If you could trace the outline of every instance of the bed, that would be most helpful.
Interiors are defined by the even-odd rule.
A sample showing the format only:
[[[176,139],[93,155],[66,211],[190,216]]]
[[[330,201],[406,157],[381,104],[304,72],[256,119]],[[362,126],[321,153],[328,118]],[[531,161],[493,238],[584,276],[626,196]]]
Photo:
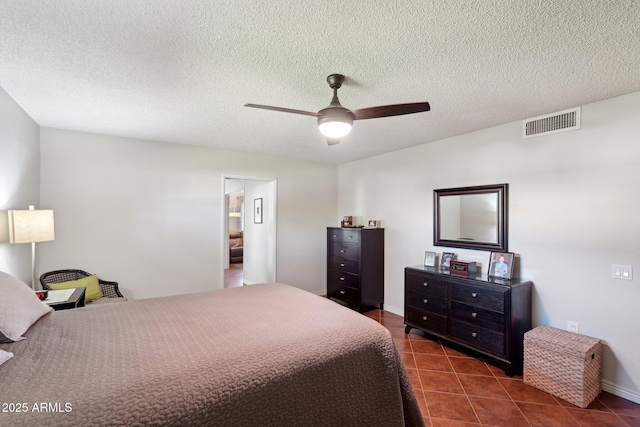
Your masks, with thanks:
[[[97,307],[48,312],[37,320],[24,334],[27,339],[0,345],[0,349],[14,354],[0,368],[0,425],[94,425],[319,426],[423,426],[423,420],[405,370],[389,332],[375,321],[326,299],[287,285],[276,283],[227,289],[203,293],[148,299]]]

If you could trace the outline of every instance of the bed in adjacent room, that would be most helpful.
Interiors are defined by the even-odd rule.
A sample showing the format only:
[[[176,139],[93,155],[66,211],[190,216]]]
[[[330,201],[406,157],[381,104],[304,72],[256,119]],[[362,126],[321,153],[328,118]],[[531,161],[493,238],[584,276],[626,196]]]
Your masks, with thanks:
[[[287,285],[275,283],[233,288],[203,293],[134,301],[97,307],[47,312],[22,334],[28,339],[0,344],[0,350],[14,354],[0,368],[0,403],[14,403],[12,407],[0,408],[0,425],[172,425],[253,426],[423,426],[423,421],[403,365],[389,332],[376,322],[326,299]],[[0,296],[4,296],[2,289],[10,276],[0,273]],[[0,313],[0,328],[9,320]]]

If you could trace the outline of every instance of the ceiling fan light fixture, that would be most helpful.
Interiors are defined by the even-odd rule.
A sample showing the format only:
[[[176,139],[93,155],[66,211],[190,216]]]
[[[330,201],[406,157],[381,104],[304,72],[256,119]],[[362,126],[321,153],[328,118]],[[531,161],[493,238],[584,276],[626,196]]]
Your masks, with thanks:
[[[329,138],[341,138],[347,135],[351,131],[352,125],[349,121],[343,121],[336,118],[330,118],[323,122],[318,124],[319,129],[323,135]]]
[[[347,135],[351,130],[353,121],[355,117],[350,111],[340,106],[336,100],[337,105],[333,105],[320,111],[320,115],[317,120],[319,129],[323,135],[329,138],[339,139]]]

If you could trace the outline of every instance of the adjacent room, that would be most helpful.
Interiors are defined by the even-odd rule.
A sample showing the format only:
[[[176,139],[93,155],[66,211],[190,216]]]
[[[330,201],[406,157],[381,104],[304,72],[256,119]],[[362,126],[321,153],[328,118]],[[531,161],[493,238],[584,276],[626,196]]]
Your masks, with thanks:
[[[262,2],[142,1],[0,0],[0,405],[0,425],[158,425],[603,426],[640,427],[640,347],[636,304],[640,301],[640,138],[640,3],[631,0],[543,2],[493,1],[320,2],[267,0]],[[553,340],[553,354],[542,362],[545,344]],[[487,199],[464,199],[476,193],[490,193]],[[598,347],[571,347],[589,341]]]

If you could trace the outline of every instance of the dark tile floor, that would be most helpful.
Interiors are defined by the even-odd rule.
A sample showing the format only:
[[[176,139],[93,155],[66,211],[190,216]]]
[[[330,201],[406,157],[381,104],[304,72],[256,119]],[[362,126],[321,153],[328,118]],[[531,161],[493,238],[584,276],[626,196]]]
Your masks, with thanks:
[[[507,377],[501,369],[485,361],[470,356],[449,346],[425,337],[420,331],[413,329],[410,334],[405,334],[402,317],[377,309],[363,313],[389,329],[400,352],[422,410],[426,427],[470,427],[474,426],[529,427],[592,427],[640,427],[640,405],[605,392],[601,393],[588,408],[582,409],[523,383],[522,377]]]

